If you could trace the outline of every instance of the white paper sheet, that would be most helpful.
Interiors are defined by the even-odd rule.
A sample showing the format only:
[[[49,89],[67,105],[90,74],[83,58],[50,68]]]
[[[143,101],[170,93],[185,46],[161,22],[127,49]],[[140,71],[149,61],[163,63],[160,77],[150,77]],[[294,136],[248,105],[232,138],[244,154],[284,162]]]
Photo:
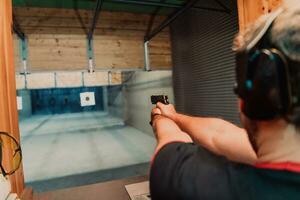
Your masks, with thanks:
[[[22,110],[23,108],[23,106],[22,97],[18,96],[17,97],[17,108],[18,110]]]
[[[95,99],[95,95],[94,92],[83,92],[85,93],[80,93],[81,106],[83,107],[86,106],[92,106],[96,105]]]
[[[126,185],[125,187],[131,199],[132,200],[151,200],[149,186],[149,181],[145,181],[147,182],[142,182],[134,184]]]

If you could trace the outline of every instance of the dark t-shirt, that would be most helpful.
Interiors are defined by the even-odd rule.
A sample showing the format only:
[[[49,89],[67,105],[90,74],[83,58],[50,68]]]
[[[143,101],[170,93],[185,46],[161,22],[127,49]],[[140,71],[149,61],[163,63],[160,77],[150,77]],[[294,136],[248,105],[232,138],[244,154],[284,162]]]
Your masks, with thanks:
[[[163,147],[156,156],[151,169],[150,184],[151,196],[153,200],[236,200],[300,200],[300,173],[286,171],[282,170],[260,169],[250,166],[236,163],[229,161],[223,157],[217,156],[202,148],[194,144],[178,143],[172,143]]]

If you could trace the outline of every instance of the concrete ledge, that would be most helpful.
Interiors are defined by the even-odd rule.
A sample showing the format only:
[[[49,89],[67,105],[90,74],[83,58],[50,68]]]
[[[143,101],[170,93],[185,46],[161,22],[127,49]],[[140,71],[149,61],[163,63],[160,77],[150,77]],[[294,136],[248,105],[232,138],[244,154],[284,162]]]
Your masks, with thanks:
[[[108,85],[108,73],[106,72],[98,72],[90,73],[86,72],[82,75],[84,75],[84,86],[89,86],[87,87],[94,86],[104,86]]]
[[[37,89],[50,88],[54,88],[55,86],[55,80],[54,73],[34,73],[32,74],[28,74],[27,77],[27,88],[30,89]]]
[[[81,174],[74,175],[51,179],[50,180],[38,181],[26,183],[27,186],[33,187],[35,192],[45,192],[55,190],[80,186],[92,184],[109,181],[121,179],[129,177],[142,176],[148,175],[150,163],[142,163],[140,164],[132,165],[113,169],[101,170],[93,172]]]
[[[16,77],[16,89],[18,90],[22,89],[25,89],[25,77],[26,76],[22,75],[17,74]]]
[[[100,71],[92,73],[77,71],[72,71],[68,72],[64,72],[34,73],[27,75],[27,88],[26,87],[26,83],[25,76],[20,74],[16,74],[16,86],[17,90],[25,89],[35,89],[56,88],[63,88],[86,87],[104,86],[113,85],[118,85],[122,84],[122,72],[111,72],[110,76],[109,73]]]

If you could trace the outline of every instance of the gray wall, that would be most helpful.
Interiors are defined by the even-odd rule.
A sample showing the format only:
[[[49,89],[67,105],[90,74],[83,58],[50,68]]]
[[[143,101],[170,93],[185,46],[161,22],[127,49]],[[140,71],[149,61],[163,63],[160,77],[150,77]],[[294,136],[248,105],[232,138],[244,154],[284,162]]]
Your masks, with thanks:
[[[149,124],[150,118],[150,112],[153,107],[150,100],[150,95],[169,95],[170,102],[174,102],[174,99],[172,83],[172,71],[154,71],[152,72],[136,72],[127,76],[124,78],[126,83],[123,88],[124,100],[124,117],[125,123],[147,133],[152,135],[152,129]]]
[[[150,112],[153,107],[150,100],[150,95],[169,95],[170,102],[174,102],[173,88],[172,85],[172,71],[154,71],[152,72],[131,72],[123,73],[123,79],[124,83],[123,85],[111,86],[107,87],[108,101],[108,110],[111,115],[118,117],[123,118],[124,122],[128,125],[138,129],[144,132],[152,135],[152,129],[149,124],[150,118]]]
[[[108,86],[107,89],[107,98],[108,104],[107,102],[108,107],[108,111],[110,114],[110,115],[124,119],[124,101],[123,86],[121,85],[118,85],[114,86]]]
[[[23,120],[30,117],[32,114],[32,104],[31,99],[30,90],[18,90],[17,92],[17,96],[22,97],[22,103],[23,109],[18,111],[19,119],[19,121]]]
[[[182,112],[193,115],[220,117],[238,124],[239,120],[237,109],[237,99],[233,92],[233,88],[235,81],[235,63],[234,54],[231,49],[234,36],[238,31],[238,25],[237,6],[235,0],[222,0],[223,3],[230,8],[232,12],[230,14],[211,11],[194,11],[190,10],[173,23],[171,27],[172,49],[173,58],[174,88],[177,109]],[[208,0],[198,1],[198,6],[203,6],[215,8],[221,8],[215,1]]]

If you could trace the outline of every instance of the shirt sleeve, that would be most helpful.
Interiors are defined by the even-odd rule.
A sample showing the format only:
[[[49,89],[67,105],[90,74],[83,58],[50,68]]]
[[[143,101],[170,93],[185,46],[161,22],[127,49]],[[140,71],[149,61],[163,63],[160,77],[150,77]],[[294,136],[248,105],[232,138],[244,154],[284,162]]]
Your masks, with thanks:
[[[227,170],[227,161],[225,158],[217,156],[202,148],[196,145],[188,143],[172,143],[165,146],[159,151],[154,160],[151,168],[150,179],[150,184],[151,198],[154,200],[183,200],[190,200],[198,199],[205,200],[224,199],[222,200],[233,199],[231,193]]]

